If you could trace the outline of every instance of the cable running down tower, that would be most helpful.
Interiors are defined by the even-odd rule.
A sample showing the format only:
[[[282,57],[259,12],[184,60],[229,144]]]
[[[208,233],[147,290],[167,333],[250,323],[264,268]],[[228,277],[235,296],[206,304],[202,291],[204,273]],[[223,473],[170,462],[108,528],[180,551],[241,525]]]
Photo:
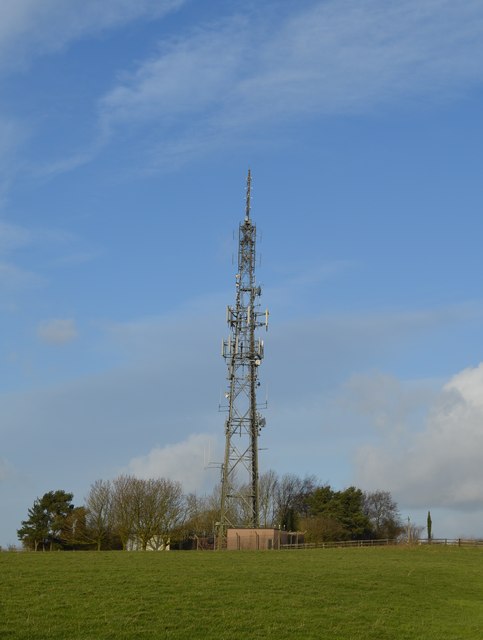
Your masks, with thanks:
[[[228,404],[223,408],[228,414],[225,424],[225,453],[222,468],[221,509],[221,536],[225,537],[227,528],[241,526],[259,528],[259,495],[258,440],[261,428],[265,426],[265,418],[258,412],[262,405],[257,405],[258,371],[264,355],[264,344],[262,339],[256,337],[256,330],[261,327],[268,329],[268,310],[260,312],[261,287],[256,284],[255,275],[256,251],[256,227],[250,218],[251,206],[251,174],[249,169],[247,179],[245,220],[239,225],[238,270],[236,277],[236,301],[234,307],[227,306],[227,321],[230,331],[229,338],[222,341],[222,354],[226,362],[228,387],[225,394]]]

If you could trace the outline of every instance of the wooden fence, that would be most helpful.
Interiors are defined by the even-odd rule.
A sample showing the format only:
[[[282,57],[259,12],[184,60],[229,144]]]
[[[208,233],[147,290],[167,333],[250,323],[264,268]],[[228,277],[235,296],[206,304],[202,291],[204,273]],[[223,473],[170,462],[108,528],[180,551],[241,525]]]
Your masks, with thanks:
[[[294,544],[281,545],[281,549],[304,549],[327,548],[344,548],[367,547],[375,547],[395,545],[408,545],[407,540],[385,539],[378,540],[357,540]],[[410,543],[413,545],[427,545],[427,544],[448,546],[471,547],[483,547],[483,540],[479,539],[461,539],[439,538],[429,541],[426,539],[420,539]]]
[[[445,546],[448,545],[452,546],[469,547],[483,547],[483,539],[466,539],[460,538],[456,539],[442,538],[436,538],[429,541],[426,539],[422,539],[418,541],[418,544],[426,544],[441,545]]]
[[[304,549],[327,548],[337,548],[341,547],[345,548],[354,547],[362,547],[385,546],[398,544],[396,540],[386,539],[380,540],[360,540],[338,541],[294,544],[286,545],[281,545],[281,549]]]

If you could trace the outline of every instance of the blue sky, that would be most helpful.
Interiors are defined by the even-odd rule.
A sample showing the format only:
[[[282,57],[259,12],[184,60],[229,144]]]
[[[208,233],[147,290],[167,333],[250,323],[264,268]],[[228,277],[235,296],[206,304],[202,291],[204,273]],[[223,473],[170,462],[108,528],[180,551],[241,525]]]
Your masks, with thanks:
[[[179,478],[187,491],[208,491],[218,479],[218,472],[204,470],[205,463],[222,459],[224,416],[216,411],[226,378],[219,345],[226,333],[225,306],[234,302],[233,233],[243,216],[247,167],[253,172],[252,212],[260,234],[262,301],[272,311],[262,375],[262,396],[268,396],[267,426],[262,435],[261,468],[314,475],[340,489],[351,484],[391,490],[405,516],[424,525],[427,509],[432,509],[434,536],[483,536],[483,393],[482,206],[483,6],[477,0],[349,0],[252,2],[175,0],[44,0],[3,0],[0,25],[0,273],[1,362],[0,545],[16,542],[16,529],[35,498],[52,489],[72,490],[79,505],[93,481],[125,472]]]

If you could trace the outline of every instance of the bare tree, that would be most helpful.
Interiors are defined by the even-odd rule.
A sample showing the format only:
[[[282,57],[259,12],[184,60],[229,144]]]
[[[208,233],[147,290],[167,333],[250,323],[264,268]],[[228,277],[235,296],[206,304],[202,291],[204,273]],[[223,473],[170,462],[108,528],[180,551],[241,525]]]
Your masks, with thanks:
[[[112,515],[113,527],[121,541],[123,549],[129,548],[146,550],[147,548],[158,549],[163,547],[174,529],[181,525],[186,516],[186,504],[180,483],[163,478],[149,479],[143,479],[122,475],[112,481]]]
[[[211,534],[215,529],[215,523],[219,521],[220,516],[219,499],[219,495],[199,496],[190,493],[186,498],[186,519],[183,527],[183,531],[186,536],[193,536],[193,535],[205,537]]]
[[[316,486],[316,479],[310,476],[303,479],[293,474],[286,474],[277,482],[276,493],[276,523],[282,528],[288,530],[296,530],[299,517],[306,517],[309,513],[308,499],[313,492]]]
[[[399,538],[400,542],[407,542],[408,544],[412,544],[416,543],[421,539],[421,535],[424,530],[424,526],[413,523],[408,516],[406,525],[401,530]]]
[[[86,508],[83,506],[79,507],[75,507],[70,510],[65,519],[60,536],[63,547],[82,548],[89,542],[86,532]]]
[[[162,548],[166,543],[174,529],[180,526],[186,516],[186,505],[180,483],[165,478],[144,480],[136,479],[134,486],[134,509],[135,515],[133,533],[138,539],[142,549],[146,550],[148,546],[156,550]]]
[[[112,520],[114,528],[121,541],[122,547],[124,550],[128,548],[128,544],[133,534],[136,520],[134,486],[136,479],[132,476],[122,475],[112,480]]]
[[[275,525],[276,505],[276,498],[278,483],[279,482],[277,473],[273,470],[269,470],[259,476],[259,498],[260,520],[260,526],[265,527],[271,527]]]
[[[186,508],[186,500],[182,491],[182,487],[180,482],[167,479],[159,479],[160,486],[162,513],[160,534],[166,539],[172,534],[172,532],[181,526],[186,518],[187,513]]]
[[[86,514],[86,535],[90,542],[95,542],[98,551],[102,546],[109,538],[111,534],[113,515],[112,511],[113,493],[113,488],[110,481],[98,480],[91,485],[88,495],[85,500]]]
[[[401,533],[402,525],[397,504],[393,499],[389,491],[378,490],[373,492],[365,492],[363,498],[363,510],[369,519],[376,538],[396,538]]]

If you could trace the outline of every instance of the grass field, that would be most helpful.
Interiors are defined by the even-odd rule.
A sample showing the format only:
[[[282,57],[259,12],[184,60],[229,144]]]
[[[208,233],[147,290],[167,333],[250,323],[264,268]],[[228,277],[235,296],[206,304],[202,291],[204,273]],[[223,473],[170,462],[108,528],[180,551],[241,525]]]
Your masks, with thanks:
[[[270,552],[170,552],[151,553],[103,552],[0,553],[0,639],[71,640],[198,638],[237,639],[243,638],[286,639],[374,640],[395,639],[454,640],[483,638],[483,550],[445,547],[389,547]]]

